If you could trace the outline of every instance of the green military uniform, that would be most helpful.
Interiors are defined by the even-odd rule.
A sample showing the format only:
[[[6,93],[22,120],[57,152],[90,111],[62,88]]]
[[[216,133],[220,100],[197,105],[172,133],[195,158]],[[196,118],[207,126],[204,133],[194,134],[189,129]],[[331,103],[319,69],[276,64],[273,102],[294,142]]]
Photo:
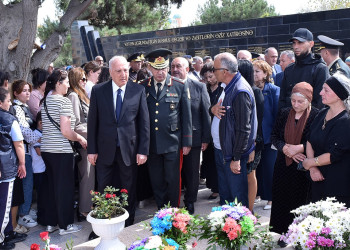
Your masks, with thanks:
[[[337,50],[339,56],[339,48],[345,45],[343,44],[345,43],[340,42],[329,37],[323,35],[319,35],[318,38],[320,41],[320,46],[318,50],[320,51],[324,49],[335,50]],[[335,60],[331,66],[329,66],[329,72],[331,76],[335,74],[337,72],[343,73],[346,77],[350,78],[350,68],[339,58]]]
[[[159,208],[166,205],[169,201],[171,206],[178,207],[180,184],[180,149],[183,147],[191,147],[192,143],[192,125],[190,96],[188,88],[180,79],[168,75],[158,98],[156,90],[157,86],[153,77],[146,79],[140,83],[145,87],[150,118],[150,153],[148,161],[149,171],[153,190],[157,204]]]
[[[329,69],[330,75],[332,75],[338,71],[345,75],[346,77],[350,78],[350,69],[339,57],[339,59],[335,61]]]
[[[143,53],[145,52],[136,52],[128,57],[127,60],[129,62],[135,61],[136,62],[143,62],[145,59]],[[131,81],[136,82],[137,78],[138,71],[136,71],[131,68],[129,70],[129,80],[133,80]]]

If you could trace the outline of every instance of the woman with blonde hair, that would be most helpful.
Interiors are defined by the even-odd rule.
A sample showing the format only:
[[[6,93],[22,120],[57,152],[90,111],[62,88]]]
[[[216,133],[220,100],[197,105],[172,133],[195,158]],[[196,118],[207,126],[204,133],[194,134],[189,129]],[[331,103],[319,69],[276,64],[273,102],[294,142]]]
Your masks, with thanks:
[[[264,110],[262,123],[263,149],[261,155],[261,159],[256,171],[258,184],[258,195],[260,194],[262,199],[268,201],[267,205],[263,208],[266,210],[271,209],[272,201],[272,185],[273,171],[278,151],[272,148],[271,137],[271,133],[277,116],[280,91],[280,88],[271,83],[272,72],[272,68],[267,62],[260,60],[253,61],[254,77],[254,83],[262,92],[264,96]]]
[[[70,86],[68,90],[67,97],[71,100],[73,108],[73,112],[76,118],[75,125],[75,132],[87,139],[87,118],[89,110],[89,100],[84,89],[84,86],[86,82],[86,78],[84,70],[81,68],[75,68],[70,70],[68,75],[69,79]],[[78,221],[83,221],[86,217],[92,206],[90,191],[94,189],[95,183],[95,170],[87,160],[87,150],[81,147],[78,149],[83,159],[76,165],[78,166],[79,190],[79,202]]]

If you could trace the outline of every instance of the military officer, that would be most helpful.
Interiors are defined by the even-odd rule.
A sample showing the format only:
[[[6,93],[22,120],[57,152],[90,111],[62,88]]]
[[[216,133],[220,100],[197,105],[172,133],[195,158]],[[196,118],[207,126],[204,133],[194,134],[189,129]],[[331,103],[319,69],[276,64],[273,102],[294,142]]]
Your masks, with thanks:
[[[143,52],[137,52],[128,57],[127,61],[130,63],[129,75],[129,79],[130,79],[135,82],[136,82],[137,76],[138,71],[140,70],[145,59],[144,56]]]
[[[162,207],[170,202],[170,206],[178,207],[180,186],[180,150],[182,149],[184,156],[190,152],[192,143],[192,123],[190,97],[190,93],[188,87],[178,78],[172,77],[168,74],[169,68],[169,61],[168,56],[173,53],[166,49],[159,49],[149,53],[146,57],[150,63],[149,68],[153,75],[151,78],[146,79],[140,83],[145,87],[150,118],[150,131],[151,129],[150,152],[148,162],[150,178],[155,198],[158,208]]]
[[[319,49],[321,56],[328,66],[330,75],[332,75],[336,72],[339,71],[345,75],[346,77],[350,78],[350,69],[342,60],[339,56],[339,48],[343,46],[344,45],[343,43],[323,35],[319,35],[317,38],[321,41],[321,45]]]

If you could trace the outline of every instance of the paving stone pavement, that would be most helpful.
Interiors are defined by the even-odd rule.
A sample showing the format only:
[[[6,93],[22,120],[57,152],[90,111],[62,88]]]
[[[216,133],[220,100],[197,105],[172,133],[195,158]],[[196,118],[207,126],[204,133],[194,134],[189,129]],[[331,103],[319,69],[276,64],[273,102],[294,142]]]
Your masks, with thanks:
[[[132,226],[124,229],[119,238],[128,248],[132,243],[134,241],[139,238],[143,238],[151,235],[150,231],[143,229],[142,226],[145,220],[149,220],[156,211],[157,207],[154,200],[148,200],[143,208],[137,208],[135,219],[135,224]],[[73,240],[74,249],[77,250],[91,249],[98,244],[99,239],[88,242],[88,237],[91,231],[91,225],[86,221],[80,223],[76,222],[78,224],[82,225],[83,229],[79,232],[70,234],[63,236],[59,235],[58,231],[50,234],[51,244],[56,244],[64,249],[66,249],[65,245],[68,240]],[[209,189],[202,185],[200,185],[197,202],[195,204],[195,214],[202,216],[209,214],[213,206],[218,206],[219,199],[211,200],[207,199],[211,193]],[[25,241],[16,244],[16,250],[21,250],[30,249],[31,244],[34,243],[40,244],[43,249],[43,242],[41,242],[39,235],[40,232],[45,231],[45,227],[38,225],[37,227],[31,228]],[[270,214],[270,210],[263,210],[263,208],[266,204],[266,201],[262,201],[254,206],[254,212],[260,216],[259,220],[262,226],[268,226]],[[206,241],[201,240],[195,249],[199,250],[206,249],[207,245]],[[293,249],[292,247],[287,247],[286,250]],[[275,235],[276,241],[279,235]],[[183,206],[183,200],[180,205]],[[33,207],[35,207],[34,203]]]

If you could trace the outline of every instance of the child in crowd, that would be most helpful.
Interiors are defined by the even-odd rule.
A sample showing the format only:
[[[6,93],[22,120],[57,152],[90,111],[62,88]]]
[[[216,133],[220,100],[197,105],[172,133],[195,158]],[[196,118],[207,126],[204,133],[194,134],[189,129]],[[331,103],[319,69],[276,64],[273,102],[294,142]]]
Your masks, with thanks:
[[[45,191],[45,179],[46,181],[45,171],[46,169],[45,164],[41,156],[40,148],[41,144],[40,142],[35,142],[37,143],[31,144],[31,151],[34,182],[34,187],[36,191],[37,195],[37,218],[36,218],[39,224],[45,225],[44,221],[44,207],[45,197],[43,196]],[[34,132],[38,137],[42,138],[42,122],[41,113],[39,110],[36,117],[36,128]]]

